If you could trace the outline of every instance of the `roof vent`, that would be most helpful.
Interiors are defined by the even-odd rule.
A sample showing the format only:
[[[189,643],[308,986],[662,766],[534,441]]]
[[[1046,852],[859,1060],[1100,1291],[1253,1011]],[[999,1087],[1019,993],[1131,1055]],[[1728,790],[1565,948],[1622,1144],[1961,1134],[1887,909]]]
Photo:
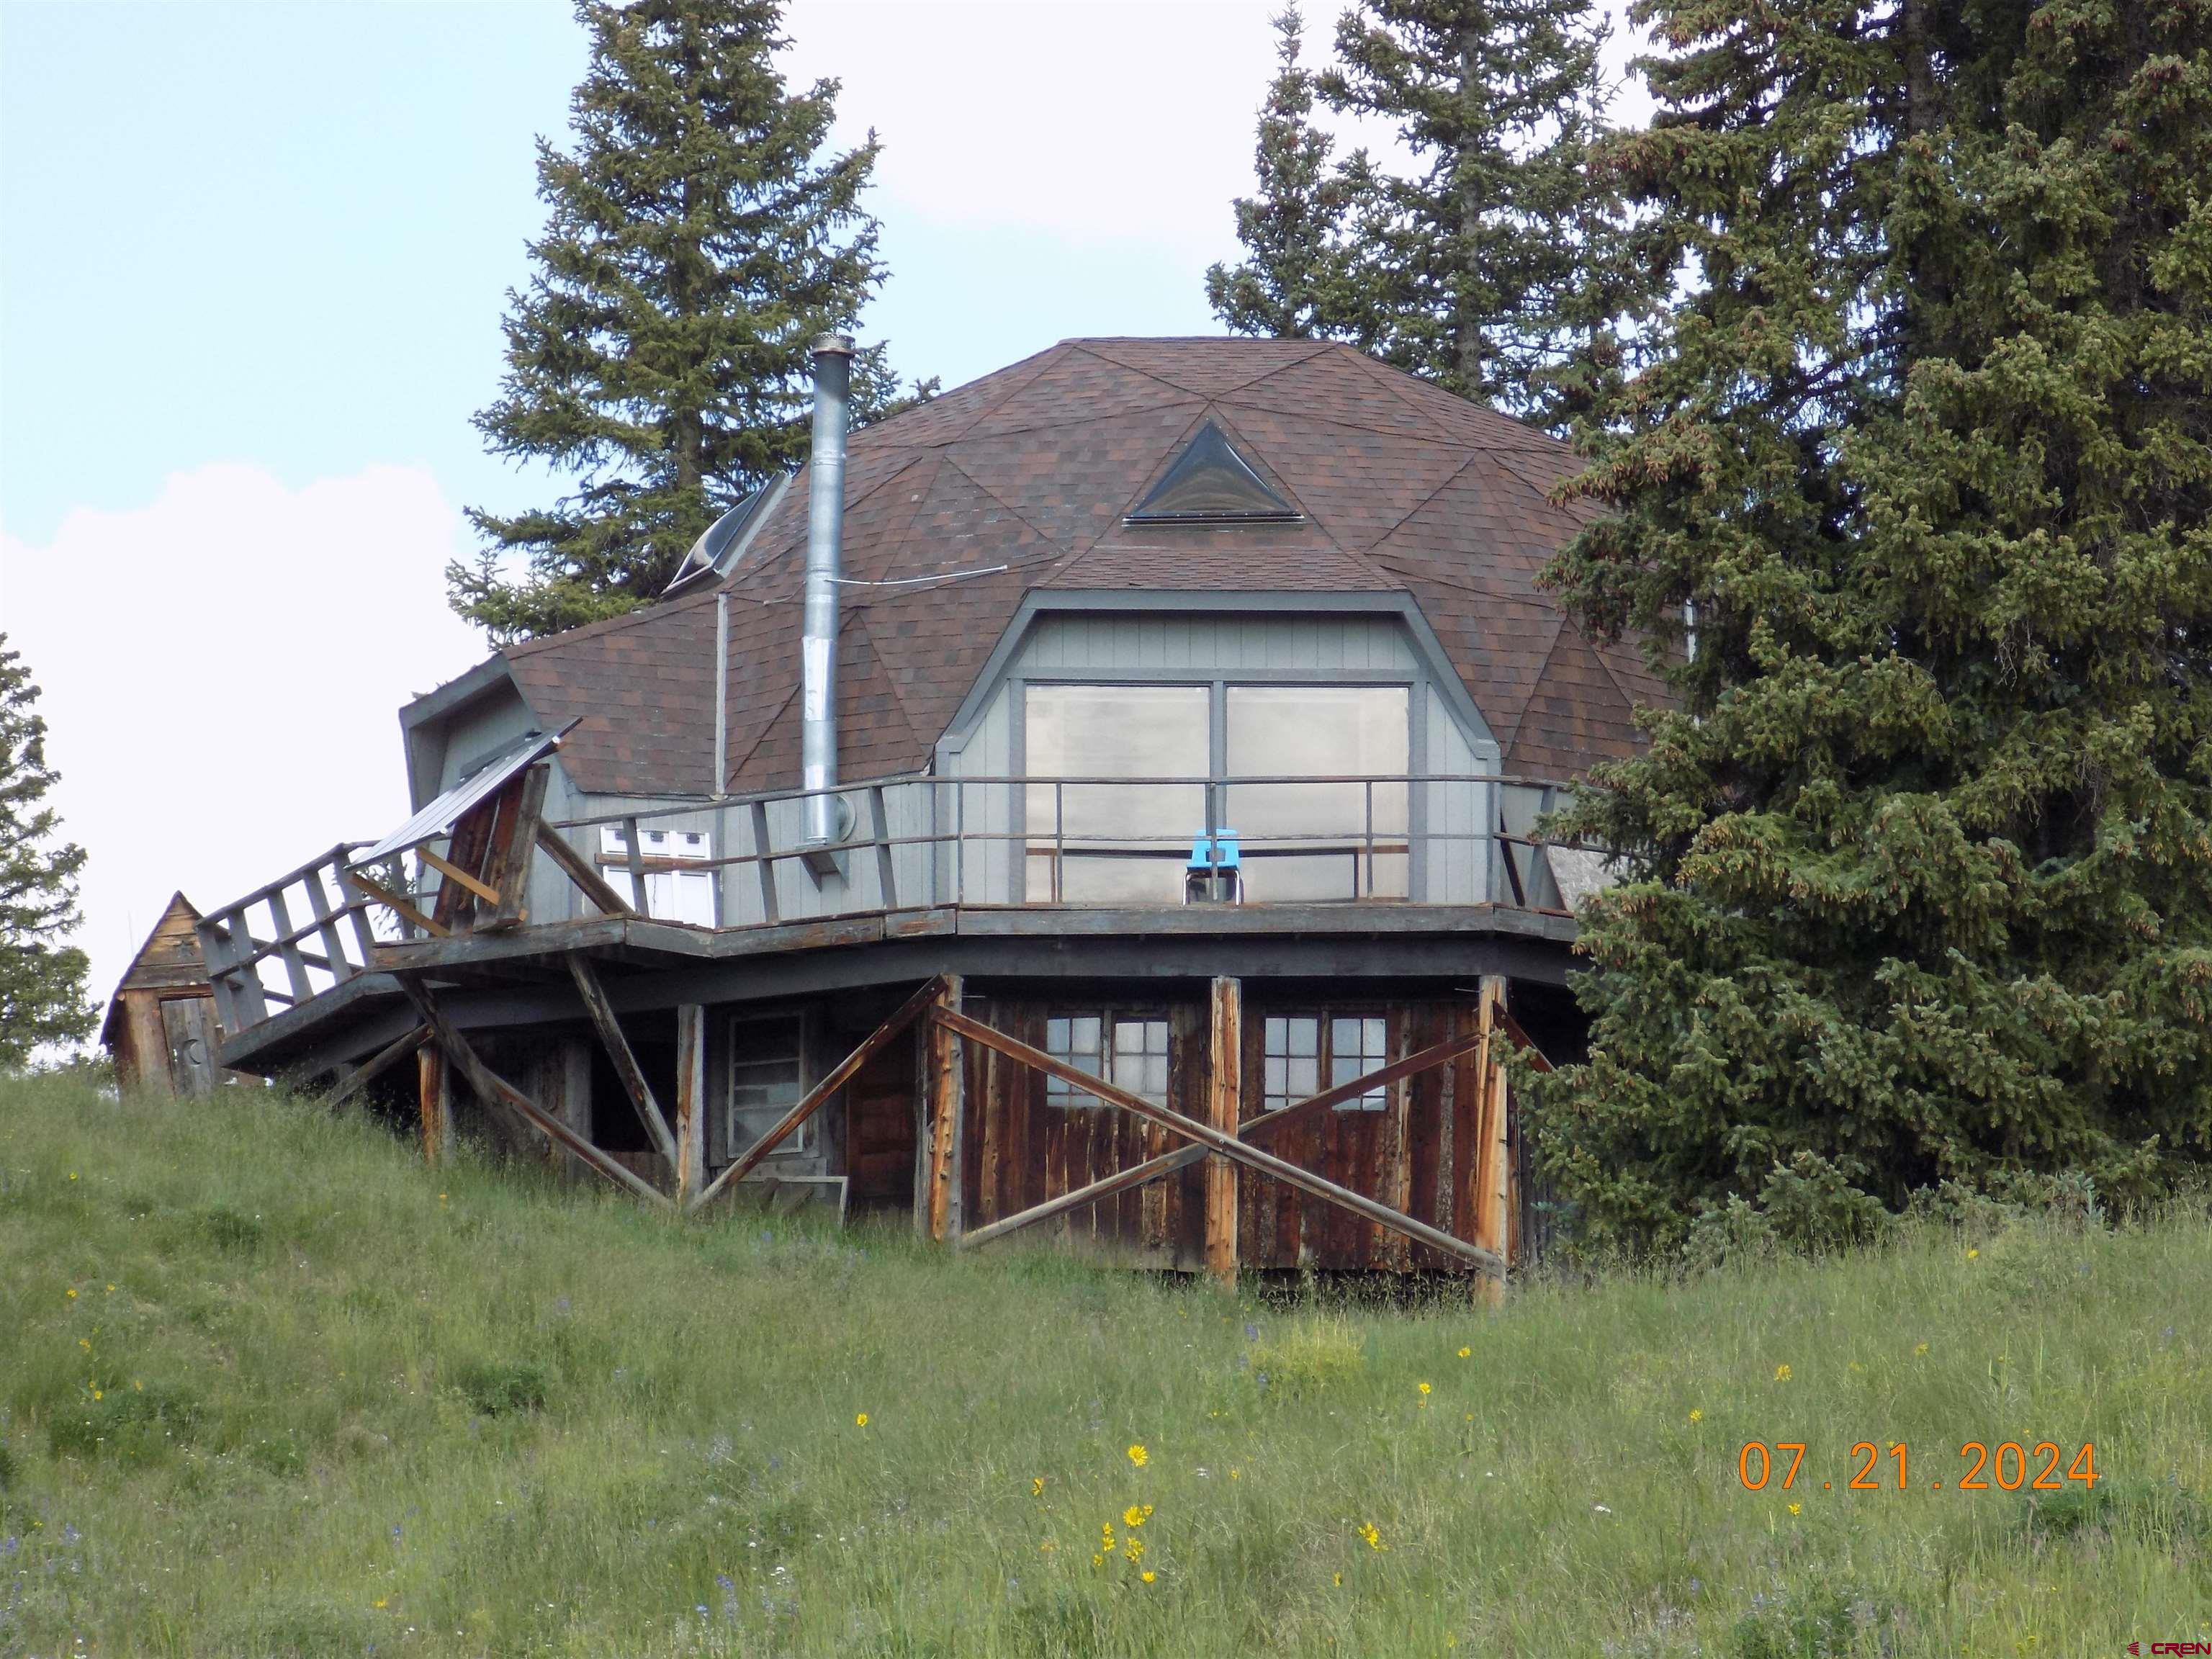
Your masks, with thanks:
[[[1124,520],[1128,524],[1230,524],[1298,521],[1303,516],[1264,481],[1212,420],[1208,418],[1154,488]]]
[[[781,474],[721,514],[696,541],[664,592],[669,592],[710,570],[726,575],[743,553],[752,534],[766,519],[765,510],[775,504],[789,482],[790,474]]]

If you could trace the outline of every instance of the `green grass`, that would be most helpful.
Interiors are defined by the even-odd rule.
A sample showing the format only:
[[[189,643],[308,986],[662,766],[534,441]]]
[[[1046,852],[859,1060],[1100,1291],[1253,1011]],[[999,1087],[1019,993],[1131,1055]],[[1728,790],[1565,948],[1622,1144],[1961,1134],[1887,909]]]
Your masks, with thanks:
[[[186,1107],[112,1102],[59,1079],[0,1086],[0,1654],[66,1655],[1152,1654],[2091,1655],[2204,1634],[2212,1597],[2212,1387],[2206,1367],[2212,1236],[2201,1214],[2112,1235],[2021,1224],[1980,1237],[1932,1230],[1850,1260],[1528,1289],[1491,1314],[1455,1292],[1420,1306],[1265,1304],[1018,1249],[950,1258],[890,1226],[840,1233],[744,1212],[682,1226],[599,1194],[472,1163],[428,1173],[387,1133],[260,1094]],[[1963,1441],[2094,1443],[2100,1482],[2031,1508],[2026,1492],[1954,1491]],[[1809,1443],[1796,1491],[1742,1489],[1737,1449],[1747,1439]],[[1914,1491],[1846,1492],[1852,1441],[1904,1439]],[[1095,1562],[1103,1526],[1146,1548]]]

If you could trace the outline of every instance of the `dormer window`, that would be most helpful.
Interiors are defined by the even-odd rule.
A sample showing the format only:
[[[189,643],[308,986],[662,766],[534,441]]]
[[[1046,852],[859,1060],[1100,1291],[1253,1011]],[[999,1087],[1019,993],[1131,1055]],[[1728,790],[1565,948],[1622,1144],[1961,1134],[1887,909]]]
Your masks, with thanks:
[[[1170,525],[1200,526],[1298,522],[1303,516],[1261,477],[1212,420],[1208,418],[1140,503],[1125,517],[1131,526]]]

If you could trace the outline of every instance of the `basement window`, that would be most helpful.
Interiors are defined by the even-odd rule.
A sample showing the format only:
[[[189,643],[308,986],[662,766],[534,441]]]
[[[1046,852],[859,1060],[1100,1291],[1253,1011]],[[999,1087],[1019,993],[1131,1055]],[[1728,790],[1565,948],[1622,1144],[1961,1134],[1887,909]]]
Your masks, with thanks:
[[[1380,1016],[1323,1017],[1317,1015],[1267,1016],[1263,1029],[1263,1110],[1276,1111],[1320,1093],[1324,1071],[1331,1088],[1353,1080],[1387,1065],[1387,1020]],[[1337,1105],[1338,1111],[1381,1111],[1388,1106],[1388,1089],[1376,1089]]]
[[[804,1022],[800,1016],[738,1019],[730,1026],[731,1055],[726,1140],[729,1158],[733,1160],[775,1125],[800,1100],[805,1091]],[[809,1119],[769,1154],[770,1158],[811,1154],[815,1149],[815,1120]]]
[[[640,828],[641,860],[645,868],[643,903],[639,898],[622,824],[605,824],[600,830],[600,860],[605,878],[617,894],[654,920],[678,921],[709,927],[717,926],[715,871],[682,869],[684,864],[708,860],[713,857],[712,837],[708,832]]]
[[[1169,1022],[1164,1018],[1088,1013],[1050,1017],[1047,1022],[1045,1052],[1070,1066],[1161,1105],[1168,1103]],[[1105,1103],[1060,1078],[1047,1077],[1046,1104],[1067,1109],[1099,1106]]]

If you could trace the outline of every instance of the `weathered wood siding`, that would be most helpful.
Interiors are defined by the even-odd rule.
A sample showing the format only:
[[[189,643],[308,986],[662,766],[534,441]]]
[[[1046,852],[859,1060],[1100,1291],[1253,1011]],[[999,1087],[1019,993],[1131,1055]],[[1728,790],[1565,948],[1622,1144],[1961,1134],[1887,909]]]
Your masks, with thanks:
[[[965,1226],[987,1225],[1184,1144],[1181,1138],[1115,1108],[1047,1105],[1044,1078],[976,1044],[967,1044],[962,1167]],[[1260,1143],[1279,1156],[1462,1238],[1474,1239],[1473,1194],[1480,1119],[1473,1054],[1393,1086],[1386,1110],[1327,1110]],[[1450,1260],[1340,1208],[1246,1170],[1239,1173],[1238,1255],[1246,1269],[1425,1271],[1454,1269]],[[1109,1248],[1146,1266],[1196,1271],[1204,1267],[1203,1165],[1198,1165],[1037,1226],[1036,1237]],[[1475,1030],[1476,1012],[1469,1001],[1407,1000],[1281,1003],[1247,981],[1241,1120],[1250,1122],[1265,1110],[1264,1024],[1269,1013],[1384,1016],[1389,1060]],[[1193,1000],[1165,1007],[1170,1027],[1169,1106],[1189,1116],[1206,1116],[1206,1006]],[[1066,1010],[1063,1003],[970,996],[967,1012],[1024,1042],[1043,1048],[1047,1018]],[[1145,1013],[1146,1005],[1109,999],[1116,1012]]]
[[[1392,1086],[1383,1111],[1331,1110],[1298,1122],[1261,1143],[1276,1154],[1470,1243],[1476,1237],[1473,1194],[1480,1125],[1476,1057],[1472,1054]],[[1245,1170],[1239,1174],[1239,1253],[1247,1267],[1433,1271],[1455,1269],[1449,1258],[1339,1208]],[[1273,1007],[1247,994],[1244,1118],[1249,1122],[1264,1111],[1261,1054],[1268,1012],[1384,1015],[1390,1060],[1477,1029],[1473,1003],[1422,1001]]]
[[[1180,1138],[1115,1107],[1047,1104],[1045,1077],[976,1043],[964,1043],[965,1109],[961,1153],[964,1224],[972,1230],[1183,1145]],[[1147,1267],[1195,1270],[1203,1266],[1203,1171],[1196,1165],[1038,1227],[1038,1236],[1110,1249]],[[1116,1003],[1117,1010],[1164,1013],[1170,1022],[1169,1107],[1190,1116],[1204,1117],[1206,1065],[1206,1010],[1194,1002],[1149,1008],[1136,1003]],[[963,1012],[1034,1047],[1045,1046],[1045,1004],[969,996]]]

